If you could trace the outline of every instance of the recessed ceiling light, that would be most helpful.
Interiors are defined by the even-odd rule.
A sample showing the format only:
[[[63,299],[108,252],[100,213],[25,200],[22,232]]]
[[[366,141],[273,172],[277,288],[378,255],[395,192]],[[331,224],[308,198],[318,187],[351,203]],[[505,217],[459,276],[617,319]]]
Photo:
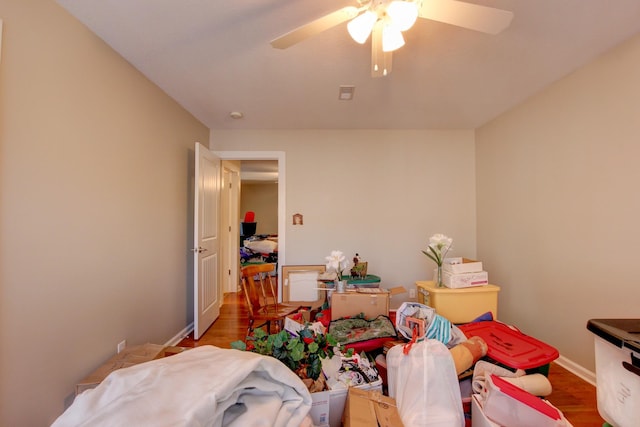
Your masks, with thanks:
[[[339,100],[345,101],[349,101],[353,99],[354,92],[355,90],[355,86],[340,86],[339,89]]]
[[[243,118],[243,114],[242,112],[234,111],[229,113],[230,117],[234,119],[239,119]]]

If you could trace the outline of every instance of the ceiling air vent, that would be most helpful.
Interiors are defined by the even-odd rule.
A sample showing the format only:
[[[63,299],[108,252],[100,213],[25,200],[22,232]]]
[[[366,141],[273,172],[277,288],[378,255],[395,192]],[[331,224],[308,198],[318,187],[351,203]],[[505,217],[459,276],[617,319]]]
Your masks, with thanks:
[[[355,90],[355,86],[340,86],[339,89],[339,100],[344,101],[349,101],[353,99],[353,95]]]

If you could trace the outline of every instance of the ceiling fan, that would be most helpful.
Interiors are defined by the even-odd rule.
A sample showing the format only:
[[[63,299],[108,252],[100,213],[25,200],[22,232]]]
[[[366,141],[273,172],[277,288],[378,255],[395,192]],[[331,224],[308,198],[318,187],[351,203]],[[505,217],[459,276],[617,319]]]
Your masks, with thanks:
[[[371,34],[372,53],[371,72],[373,77],[384,77],[392,71],[392,52],[405,44],[402,33],[410,28],[418,18],[428,19],[490,34],[498,34],[509,26],[513,17],[513,12],[455,0],[356,0],[359,6],[347,6],[308,23],[271,41],[273,48],[285,49],[310,37],[347,21],[348,32],[357,43],[364,44]]]

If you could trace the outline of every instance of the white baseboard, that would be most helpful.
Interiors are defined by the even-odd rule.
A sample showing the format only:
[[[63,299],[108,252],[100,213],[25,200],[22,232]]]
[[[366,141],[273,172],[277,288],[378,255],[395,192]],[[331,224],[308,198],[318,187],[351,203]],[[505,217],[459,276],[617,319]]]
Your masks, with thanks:
[[[183,330],[178,333],[163,345],[167,346],[174,346],[180,342],[184,338],[190,334],[194,329],[194,325],[195,324],[191,323],[190,324],[186,326]]]
[[[566,369],[575,375],[589,383],[594,386],[596,386],[596,374],[588,370],[580,365],[561,355],[555,361],[558,365]]]

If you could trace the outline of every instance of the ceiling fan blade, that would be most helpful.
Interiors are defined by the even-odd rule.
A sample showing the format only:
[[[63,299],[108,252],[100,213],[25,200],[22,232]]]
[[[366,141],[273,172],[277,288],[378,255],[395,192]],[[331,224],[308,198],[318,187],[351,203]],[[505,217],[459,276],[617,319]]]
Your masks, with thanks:
[[[510,24],[513,17],[513,12],[454,0],[423,0],[423,4],[419,11],[419,17],[433,20],[474,30],[495,35],[507,28]]]
[[[372,48],[371,69],[371,73],[372,77],[383,77],[388,75],[392,70],[392,52],[383,52],[382,41],[383,29],[384,25],[383,21],[379,21],[373,26],[371,41]]]
[[[361,10],[353,6],[348,6],[333,12],[320,18],[310,22],[279,37],[271,41],[272,48],[285,49],[310,37],[342,23],[356,17]]]

